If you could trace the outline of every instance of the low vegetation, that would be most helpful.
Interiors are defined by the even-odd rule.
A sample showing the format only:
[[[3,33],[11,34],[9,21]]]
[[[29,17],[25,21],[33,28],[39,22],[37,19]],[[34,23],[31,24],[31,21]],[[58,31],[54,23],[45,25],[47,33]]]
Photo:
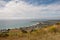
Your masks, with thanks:
[[[7,33],[2,32],[1,34],[0,32],[0,37],[8,37],[10,35]]]

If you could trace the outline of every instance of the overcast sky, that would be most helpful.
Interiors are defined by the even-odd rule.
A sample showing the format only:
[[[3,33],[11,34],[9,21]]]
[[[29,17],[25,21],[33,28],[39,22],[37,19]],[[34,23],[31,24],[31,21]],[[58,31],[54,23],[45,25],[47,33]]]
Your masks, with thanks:
[[[0,0],[0,19],[60,19],[60,0]]]

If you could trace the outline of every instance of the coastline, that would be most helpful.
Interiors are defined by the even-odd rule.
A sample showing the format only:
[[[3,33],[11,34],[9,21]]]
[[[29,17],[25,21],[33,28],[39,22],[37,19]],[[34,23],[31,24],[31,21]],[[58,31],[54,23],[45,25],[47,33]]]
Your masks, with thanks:
[[[3,40],[36,40],[34,39],[39,40],[47,40],[45,39],[50,40],[51,40],[55,39],[58,40],[56,39],[56,38],[60,39],[60,23],[58,22],[56,23],[55,21],[52,25],[50,22],[46,22],[47,21],[43,22],[40,22],[34,25],[27,27],[25,27],[12,29],[5,30],[7,29],[1,30],[0,31],[0,39]],[[47,24],[49,23],[50,25]],[[47,25],[47,26],[46,27],[46,25]],[[59,35],[59,36],[58,37],[58,35]],[[51,38],[52,38],[53,39],[51,39]]]
[[[20,29],[21,28],[26,30],[27,29],[31,29],[40,28],[52,25],[58,22],[60,22],[60,19],[59,21],[57,20],[53,21],[55,20],[50,20],[46,21],[42,21],[36,22],[36,23],[29,26],[24,26],[20,27],[16,28],[18,27],[15,28],[10,28],[12,29]],[[11,29],[9,28],[7,29],[3,29],[1,30],[6,30]]]

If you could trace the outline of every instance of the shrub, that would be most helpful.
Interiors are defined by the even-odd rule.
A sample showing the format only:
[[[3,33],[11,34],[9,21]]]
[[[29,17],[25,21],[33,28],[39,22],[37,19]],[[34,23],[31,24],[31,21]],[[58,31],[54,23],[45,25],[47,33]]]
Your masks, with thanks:
[[[2,32],[1,34],[0,32],[0,37],[8,37],[9,36],[8,33],[6,33]]]
[[[21,33],[26,33],[28,32],[24,30],[20,30],[23,32]]]
[[[60,25],[59,21],[57,24],[56,22],[56,25]]]
[[[50,27],[49,31],[52,32],[56,33],[57,31],[56,27]]]

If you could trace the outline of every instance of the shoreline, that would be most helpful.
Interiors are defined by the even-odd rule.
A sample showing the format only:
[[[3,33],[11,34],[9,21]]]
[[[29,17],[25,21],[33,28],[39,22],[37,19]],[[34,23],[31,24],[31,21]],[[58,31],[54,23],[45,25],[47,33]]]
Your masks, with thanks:
[[[36,23],[29,26],[22,26],[18,28],[16,27],[16,28],[7,28],[7,29],[0,29],[0,30],[8,30],[8,29],[19,29],[22,28],[23,30],[24,28],[32,28],[33,29],[37,27],[39,28],[39,27],[49,26],[49,25],[52,25],[55,24],[56,22],[60,22],[60,20],[59,21],[58,20],[53,20],[53,21],[49,20],[48,21],[40,21]],[[54,21],[54,22],[53,22]]]
[[[1,30],[3,30],[14,29],[24,28],[32,26],[37,26],[35,25],[39,24],[39,22],[36,23],[28,26],[22,26],[17,28],[16,26],[16,28],[12,28],[0,29]]]

